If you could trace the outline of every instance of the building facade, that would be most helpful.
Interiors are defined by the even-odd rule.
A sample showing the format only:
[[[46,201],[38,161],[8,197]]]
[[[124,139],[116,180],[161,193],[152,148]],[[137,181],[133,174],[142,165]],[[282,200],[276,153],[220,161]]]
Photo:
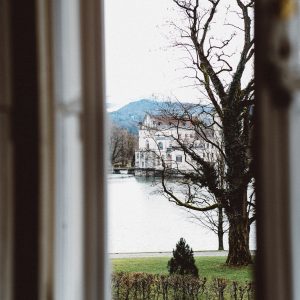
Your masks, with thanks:
[[[139,130],[139,136],[138,149],[135,153],[135,167],[138,169],[146,169],[163,170],[163,164],[168,168],[183,170],[192,170],[195,166],[195,161],[182,150],[181,143],[188,147],[196,154],[205,160],[213,162],[217,159],[217,152],[211,141],[217,141],[217,135],[213,129],[206,129],[205,134],[206,139],[196,130],[191,120],[179,120],[146,114],[144,120],[140,123]]]

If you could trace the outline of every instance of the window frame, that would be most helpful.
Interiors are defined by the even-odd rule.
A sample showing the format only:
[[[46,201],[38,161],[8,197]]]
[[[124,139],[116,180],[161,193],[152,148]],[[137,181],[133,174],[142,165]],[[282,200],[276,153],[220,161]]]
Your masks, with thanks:
[[[2,37],[2,41],[0,44],[0,271],[0,299],[11,300],[13,295],[12,283],[13,277],[13,203],[13,166],[11,125],[11,70],[10,65],[11,59],[10,50],[10,37],[9,18],[10,12],[8,0],[0,0],[0,36]]]
[[[285,201],[290,194],[289,169],[288,114],[289,110],[285,103],[294,90],[288,90],[287,96],[273,92],[268,78],[270,65],[270,54],[278,55],[282,41],[286,42],[285,34],[288,30],[290,16],[286,19],[281,19],[271,7],[278,4],[276,0],[265,0],[256,2],[255,26],[256,30],[256,48],[255,75],[257,87],[257,107],[255,141],[257,193],[259,212],[257,225],[258,245],[256,275],[258,286],[257,299],[271,300],[292,299],[291,291],[290,230],[289,226],[290,208]],[[107,299],[103,291],[108,292],[107,259],[105,252],[105,197],[106,193],[105,180],[105,152],[101,145],[105,137],[104,132],[98,124],[105,126],[104,103],[99,103],[104,92],[103,59],[103,11],[102,2],[94,0],[87,1],[81,0],[81,31],[84,38],[82,42],[82,56],[85,102],[82,127],[85,140],[85,182],[87,197],[85,213],[85,285],[86,289],[85,300]],[[11,198],[11,216],[8,220],[6,235],[12,250],[9,254],[1,242],[1,254],[1,267],[5,259],[9,266],[5,277],[0,279],[1,288],[5,300],[20,299],[19,295],[28,293],[33,300],[37,297],[30,292],[38,290],[41,300],[53,299],[53,257],[50,250],[54,248],[53,225],[53,200],[51,194],[26,205],[35,209],[29,213],[41,225],[39,233],[35,232],[33,238],[34,242],[30,247],[35,251],[27,265],[13,264],[14,259],[28,253],[22,248],[18,248],[20,221],[24,220],[23,234],[26,238],[31,232],[27,222],[28,218],[13,205],[27,198],[19,193],[0,198],[1,208]],[[41,180],[31,179],[36,193],[53,188],[54,172],[52,166],[54,143],[52,136],[51,102],[53,90],[51,75],[52,55],[47,45],[52,43],[53,33],[51,27],[51,0],[45,0],[20,2],[14,1],[9,6],[7,0],[1,0],[1,7],[14,9],[3,19],[4,23],[4,32],[7,39],[10,34],[15,41],[20,33],[25,34],[13,17],[18,9],[22,22],[32,24],[30,46],[33,51],[29,61],[39,62],[39,68],[33,68],[29,76],[33,83],[39,78],[39,96],[43,95],[43,102],[27,102],[34,110],[39,106],[39,124],[32,124],[32,128],[40,128],[40,145],[35,139],[32,146],[39,147],[39,156],[30,158],[39,169]],[[22,71],[25,51],[12,51],[13,59],[19,59],[18,70]],[[18,294],[12,295],[12,286],[25,278],[30,285],[18,287]],[[7,173],[16,188],[16,182],[22,174],[9,174],[9,166],[0,171]],[[7,88],[9,93],[17,87],[19,78],[12,76],[12,82]],[[14,153],[12,160],[13,165],[25,154],[20,150]],[[28,278],[27,270],[34,265],[37,276]],[[12,125],[22,119],[22,115],[14,111]],[[8,75],[14,69],[9,58],[7,69]],[[18,137],[14,127],[12,137],[14,142]],[[271,43],[265,36],[275,37]],[[6,132],[10,137],[10,128],[6,128]],[[38,42],[34,39],[37,32]],[[1,56],[4,49],[0,47]],[[12,170],[18,171],[16,165]],[[1,82],[5,81],[0,77]]]
[[[290,74],[289,61],[291,46],[288,34],[293,16],[299,18],[299,14],[289,13],[283,18],[286,3],[278,6],[277,0],[256,1],[255,24],[256,45],[255,52],[255,96],[256,100],[254,141],[256,194],[257,204],[257,250],[255,275],[257,284],[257,299],[271,300],[276,299],[293,299],[292,290],[292,269],[290,223],[290,189],[289,146],[289,130],[288,119],[289,105],[294,89],[293,85],[285,86],[283,78]],[[275,6],[279,9],[270,9]]]

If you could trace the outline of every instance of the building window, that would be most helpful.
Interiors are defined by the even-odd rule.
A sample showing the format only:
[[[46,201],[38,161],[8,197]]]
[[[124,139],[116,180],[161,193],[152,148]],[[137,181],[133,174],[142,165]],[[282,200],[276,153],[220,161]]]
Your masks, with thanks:
[[[161,150],[163,149],[163,144],[164,143],[160,142],[158,144],[158,149]]]
[[[181,163],[182,161],[182,155],[177,155],[176,158],[176,162],[177,162]]]

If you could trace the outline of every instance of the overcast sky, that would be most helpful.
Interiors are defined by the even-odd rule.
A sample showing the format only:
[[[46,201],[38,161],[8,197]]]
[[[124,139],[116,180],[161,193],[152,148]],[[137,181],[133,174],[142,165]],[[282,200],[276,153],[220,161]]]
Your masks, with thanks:
[[[123,105],[129,102],[144,98],[174,99],[177,98],[184,101],[197,97],[197,94],[193,88],[185,88],[186,83],[183,82],[182,63],[180,60],[182,53],[171,47],[170,32],[170,26],[167,25],[167,21],[174,17],[175,11],[171,0],[106,0],[105,4],[106,48],[106,76],[107,102],[117,105]]]
[[[193,102],[203,101],[203,95],[195,87],[189,86],[191,82],[184,78],[188,71],[184,68],[183,59],[186,54],[182,50],[172,47],[176,33],[172,32],[172,28],[167,21],[175,21],[176,24],[180,24],[182,16],[171,0],[106,0],[105,4],[106,80],[107,102],[118,108],[130,102],[145,98],[164,100],[168,99]],[[235,13],[226,13],[228,4],[235,1],[230,0],[222,2],[214,19],[218,19],[211,28],[210,33],[215,40],[224,38],[233,32],[223,24],[229,21],[237,25],[242,21]],[[229,49],[233,53],[238,53],[242,40],[238,33]],[[233,67],[237,61],[233,55],[231,63]],[[244,82],[248,82],[251,71],[251,67]]]

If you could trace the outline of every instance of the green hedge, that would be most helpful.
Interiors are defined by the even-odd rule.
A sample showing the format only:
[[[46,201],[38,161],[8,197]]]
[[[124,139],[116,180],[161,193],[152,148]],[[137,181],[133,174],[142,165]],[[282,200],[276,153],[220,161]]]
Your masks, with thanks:
[[[234,281],[230,282],[221,278],[215,278],[209,281],[204,278],[199,279],[188,275],[167,275],[143,273],[134,273],[116,272],[112,274],[112,299],[117,300],[167,300],[192,300],[197,299],[202,300],[215,300],[213,299],[222,300],[228,299],[239,300],[247,300],[254,299],[255,288],[253,282],[246,282],[242,284]]]

